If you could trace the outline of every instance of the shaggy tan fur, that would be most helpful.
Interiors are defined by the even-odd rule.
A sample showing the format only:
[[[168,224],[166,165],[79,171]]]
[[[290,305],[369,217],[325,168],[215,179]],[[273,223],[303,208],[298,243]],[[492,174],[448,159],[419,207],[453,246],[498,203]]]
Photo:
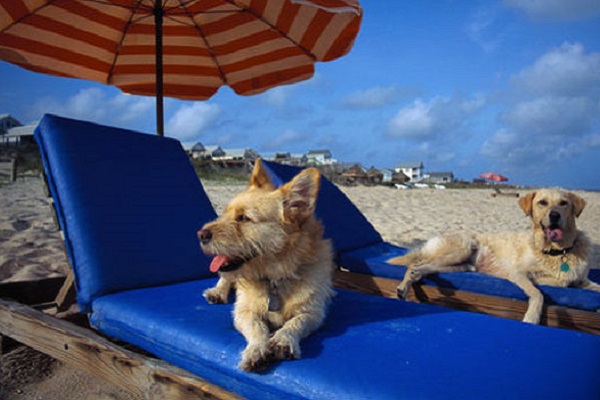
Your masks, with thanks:
[[[575,194],[559,190],[545,189],[530,193],[519,200],[519,204],[532,223],[532,233],[519,233],[511,232],[492,234],[454,234],[431,239],[421,248],[413,251],[404,256],[388,260],[389,263],[409,266],[402,283],[398,287],[398,297],[405,297],[410,286],[426,275],[439,272],[477,271],[509,280],[519,286],[529,296],[529,304],[523,322],[539,323],[543,304],[543,295],[535,285],[549,285],[563,287],[576,287],[600,291],[600,285],[588,280],[589,264],[591,257],[591,243],[584,233],[576,229],[576,221],[585,207],[585,201]]]
[[[236,299],[234,307],[234,325],[245,337],[247,344],[239,365],[243,370],[252,371],[266,369],[273,361],[301,358],[300,341],[319,327],[325,319],[327,306],[333,294],[331,287],[331,278],[334,267],[331,243],[322,238],[323,228],[313,215],[320,181],[319,171],[313,168],[304,170],[289,183],[276,190],[270,181],[261,163],[258,159],[253,171],[249,188],[237,196],[227,207],[223,215],[213,222],[206,224],[198,234],[204,252],[215,256],[210,270],[219,271],[220,278],[216,287],[207,290],[204,294],[210,303],[225,303],[232,285],[236,285]]]

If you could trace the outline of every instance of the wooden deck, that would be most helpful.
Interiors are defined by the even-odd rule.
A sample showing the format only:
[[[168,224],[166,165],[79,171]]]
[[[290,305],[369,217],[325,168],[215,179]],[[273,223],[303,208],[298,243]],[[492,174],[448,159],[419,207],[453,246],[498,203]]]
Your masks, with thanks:
[[[486,295],[470,292],[420,284],[413,286],[407,297],[408,301],[432,304],[467,311],[481,313],[514,320],[522,320],[527,308],[527,302],[503,297]],[[600,312],[594,312],[559,306],[549,305],[544,305],[541,325],[577,330],[591,334],[600,335]],[[392,298],[396,298],[396,289],[401,280],[384,278],[350,272],[337,271],[334,277],[334,283],[336,287],[348,289]]]
[[[55,303],[51,300],[62,285],[64,278],[54,278],[41,281],[0,284],[0,350],[2,335],[10,338],[81,370],[117,385],[139,398],[158,399],[218,399],[233,400],[241,397],[190,373],[149,355],[129,345],[112,341],[89,328],[86,317],[79,314],[67,313],[59,313]]]

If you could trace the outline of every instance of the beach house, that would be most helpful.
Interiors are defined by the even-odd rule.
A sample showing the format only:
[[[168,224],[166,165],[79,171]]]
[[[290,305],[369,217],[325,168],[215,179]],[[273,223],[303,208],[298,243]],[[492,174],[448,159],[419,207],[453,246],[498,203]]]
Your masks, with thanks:
[[[422,162],[401,162],[396,165],[395,170],[397,173],[401,172],[409,178],[411,182],[418,182],[422,180],[424,176],[424,166]]]
[[[37,122],[28,125],[24,125],[9,114],[0,114],[0,144],[9,145],[22,145],[34,143],[33,133],[38,123]]]
[[[223,155],[213,155],[213,160],[218,161],[253,161],[260,157],[259,153],[252,149],[248,148],[239,148],[235,149],[223,149]]]
[[[452,172],[431,172],[427,174],[426,174],[422,181],[427,183],[438,184],[445,184],[454,182],[454,176]]]
[[[266,160],[273,161],[283,164],[297,166],[306,166],[308,161],[306,154],[295,153],[285,152],[277,152],[273,153],[263,153],[262,158]]]
[[[22,126],[23,124],[9,114],[0,114],[0,136],[2,136],[8,133],[8,130],[14,127]]]
[[[322,150],[309,150],[306,155],[308,164],[313,165],[331,165],[337,162],[332,156],[331,150],[324,149]]]

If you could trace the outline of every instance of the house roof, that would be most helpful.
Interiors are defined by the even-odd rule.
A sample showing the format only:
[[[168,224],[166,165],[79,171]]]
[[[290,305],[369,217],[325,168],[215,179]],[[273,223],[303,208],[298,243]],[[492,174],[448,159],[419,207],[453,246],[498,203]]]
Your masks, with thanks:
[[[396,168],[400,168],[404,169],[405,168],[422,169],[423,167],[423,163],[421,162],[399,162],[396,166]]]
[[[5,113],[7,114],[0,114],[0,121],[7,119],[9,119],[14,122],[15,122],[19,125],[22,125],[22,123],[15,118],[11,116],[12,115]]]
[[[199,152],[206,151],[206,149],[204,145],[202,143],[198,142],[191,147],[191,151]]]
[[[19,126],[8,129],[8,130],[7,134],[3,137],[7,138],[14,137],[33,136],[35,130],[38,124],[36,123],[35,123],[23,126]]]
[[[22,126],[23,124],[9,114],[0,114],[0,134],[5,134],[9,131],[8,130],[14,127]],[[3,122],[9,122],[9,124],[8,125]]]

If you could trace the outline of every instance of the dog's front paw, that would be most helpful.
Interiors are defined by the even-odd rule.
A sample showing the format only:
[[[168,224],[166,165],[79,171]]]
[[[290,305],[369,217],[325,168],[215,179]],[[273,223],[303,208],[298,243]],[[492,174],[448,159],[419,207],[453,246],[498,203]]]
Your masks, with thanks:
[[[397,297],[400,299],[404,299],[407,297],[409,289],[409,285],[405,284],[403,282],[399,284],[396,290]]]
[[[299,359],[301,356],[301,352],[300,347],[298,341],[294,338],[288,335],[282,334],[281,335],[276,333],[269,341],[268,347],[273,357],[278,360],[286,360]]]
[[[270,352],[268,346],[262,344],[260,345],[248,345],[242,353],[242,359],[238,367],[245,371],[250,372],[259,372],[265,370],[270,365],[272,357]]]
[[[215,287],[207,289],[203,292],[203,296],[207,301],[208,303],[213,304],[227,304],[228,300],[228,293],[222,293],[222,291],[220,291],[218,287]]]

